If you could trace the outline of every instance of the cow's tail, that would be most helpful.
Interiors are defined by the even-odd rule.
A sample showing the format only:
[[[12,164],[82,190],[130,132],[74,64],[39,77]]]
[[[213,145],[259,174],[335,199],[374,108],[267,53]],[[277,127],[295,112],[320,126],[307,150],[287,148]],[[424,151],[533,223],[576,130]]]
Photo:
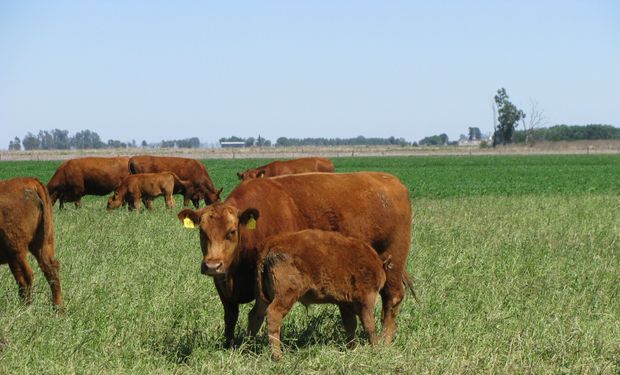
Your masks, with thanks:
[[[273,267],[279,262],[286,259],[286,255],[270,251],[264,258],[259,261],[257,268],[257,285],[258,297],[270,304],[274,297],[273,288]]]
[[[186,180],[182,180],[177,174],[173,172],[168,172],[172,175],[174,182],[174,189],[173,189],[175,193],[179,193],[185,195],[188,190],[188,186],[191,184],[190,181]]]
[[[42,184],[41,180],[34,178],[36,185],[36,192],[41,206],[41,210],[43,233],[43,240],[46,245],[48,245],[52,252],[54,249],[54,228],[52,212],[52,201],[49,194],[46,186]]]
[[[134,162],[133,158],[130,158],[128,163],[128,167],[130,174],[135,174],[139,173],[135,164],[135,160]]]
[[[406,271],[403,272],[402,280],[404,287],[410,291],[413,296],[415,300],[415,301],[419,303],[420,301],[415,291],[412,279],[410,277]]]

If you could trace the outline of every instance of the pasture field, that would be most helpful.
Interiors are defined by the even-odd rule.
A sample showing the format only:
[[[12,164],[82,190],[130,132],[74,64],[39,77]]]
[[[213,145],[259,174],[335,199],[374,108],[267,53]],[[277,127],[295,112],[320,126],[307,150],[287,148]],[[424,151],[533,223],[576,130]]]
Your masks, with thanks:
[[[33,257],[29,257],[35,271],[34,302],[29,307],[19,304],[16,285],[6,265],[0,266],[0,374],[58,374],[77,373],[118,374],[275,373],[526,373],[620,373],[620,155],[516,156],[333,158],[337,171],[379,170],[394,173],[410,188],[414,212],[413,239],[408,264],[420,301],[409,297],[403,302],[396,341],[389,347],[367,345],[362,330],[358,328],[361,345],[348,351],[336,306],[295,306],[283,324],[284,359],[272,363],[264,331],[254,343],[243,339],[250,305],[242,306],[237,333],[240,346],[233,350],[222,348],[223,310],[212,281],[199,273],[200,252],[197,231],[184,229],[175,217],[182,204],[177,196],[177,210],[166,210],[162,199],[155,200],[155,212],[105,211],[105,197],[85,197],[82,209],[54,209],[57,257],[61,263],[61,278],[67,311],[58,315],[51,307],[50,290]],[[228,194],[238,182],[235,173],[269,160],[205,160],[214,183]],[[46,184],[60,161],[0,162],[0,177],[37,176]],[[378,303],[375,310],[378,321],[380,311]]]

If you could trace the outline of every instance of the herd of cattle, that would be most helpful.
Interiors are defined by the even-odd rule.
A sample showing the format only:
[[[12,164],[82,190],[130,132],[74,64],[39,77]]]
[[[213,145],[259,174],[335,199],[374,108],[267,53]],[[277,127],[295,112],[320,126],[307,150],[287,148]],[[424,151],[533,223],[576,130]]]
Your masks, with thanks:
[[[201,273],[212,277],[224,308],[226,346],[232,346],[240,304],[256,301],[249,315],[248,333],[255,336],[266,317],[269,340],[274,358],[280,357],[280,323],[294,303],[332,303],[338,305],[348,341],[352,346],[358,316],[372,343],[376,343],[373,309],[378,293],[382,301],[382,338],[390,344],[396,331],[396,320],[406,287],[412,288],[405,267],[410,246],[412,211],[407,188],[394,175],[378,172],[334,173],[334,164],[326,158],[306,158],[275,162],[237,174],[242,181],[224,201],[220,201],[221,189],[215,187],[204,165],[195,159],[151,156],[128,157],[72,159],[62,163],[46,186],[34,178],[23,177],[0,181],[0,264],[8,263],[18,285],[20,296],[25,303],[30,300],[33,272],[27,260],[27,252],[33,253],[52,290],[53,303],[61,309],[63,305],[57,261],[54,256],[54,232],[52,208],[56,201],[63,207],[65,202],[73,202],[80,208],[82,195],[112,195],[108,200],[108,210],[128,204],[130,209],[139,209],[141,201],[151,210],[153,197],[164,196],[168,208],[174,207],[173,194],[182,194],[186,206],[192,203],[196,209],[184,209],[176,216],[187,227],[198,227],[202,252]],[[200,208],[201,199],[206,205]]]

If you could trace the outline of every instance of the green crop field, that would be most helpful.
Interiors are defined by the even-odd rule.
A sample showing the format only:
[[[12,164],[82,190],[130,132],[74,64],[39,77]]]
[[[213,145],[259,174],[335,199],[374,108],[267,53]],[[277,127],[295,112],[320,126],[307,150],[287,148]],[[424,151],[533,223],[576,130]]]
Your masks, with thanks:
[[[34,300],[28,307],[20,304],[14,280],[7,265],[0,266],[0,374],[39,374],[98,373],[110,374],[283,373],[608,373],[620,373],[620,156],[523,156],[334,158],[338,172],[370,170],[390,172],[400,177],[411,191],[414,218],[411,251],[408,264],[420,301],[408,297],[402,305],[397,336],[392,346],[369,346],[360,327],[357,331],[361,345],[352,350],[346,349],[338,311],[334,306],[295,307],[283,322],[284,359],[273,363],[264,333],[254,342],[243,339],[250,305],[243,305],[237,330],[238,349],[223,349],[223,310],[211,279],[199,274],[200,251],[197,231],[184,229],[175,217],[182,201],[177,197],[177,210],[165,210],[162,198],[157,199],[154,212],[105,211],[105,197],[86,197],[80,210],[69,204],[65,210],[54,209],[57,257],[61,263],[61,278],[66,307],[65,314],[58,314],[51,308],[49,288],[34,259],[30,257],[35,273]],[[238,182],[235,172],[266,162],[267,160],[205,160],[214,183],[228,194]],[[0,178],[36,176],[46,183],[61,162],[0,162]],[[375,312],[379,321],[379,303]]]

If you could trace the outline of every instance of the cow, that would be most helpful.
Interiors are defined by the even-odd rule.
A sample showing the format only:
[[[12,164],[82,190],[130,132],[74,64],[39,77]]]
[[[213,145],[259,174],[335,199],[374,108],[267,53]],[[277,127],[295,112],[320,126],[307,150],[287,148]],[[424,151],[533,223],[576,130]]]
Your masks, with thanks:
[[[280,326],[283,319],[297,300],[306,306],[317,303],[332,303],[338,305],[347,337],[347,344],[353,348],[358,315],[372,345],[377,343],[373,311],[378,293],[383,288],[386,278],[383,261],[371,246],[358,239],[344,236],[338,233],[312,229],[307,229],[298,232],[284,233],[269,237],[260,248],[257,263],[257,311],[255,324],[262,321],[266,315],[269,340],[273,359],[279,359],[282,355],[280,344]],[[250,327],[250,331],[258,331],[259,327]]]
[[[161,196],[165,197],[166,206],[174,209],[175,203],[172,196],[174,190],[185,193],[188,182],[180,180],[176,174],[169,172],[162,172],[160,173],[144,173],[128,175],[123,180],[121,184],[114,192],[113,196],[109,197],[107,205],[108,210],[115,209],[126,203],[129,203],[129,209],[140,209],[140,201],[143,201],[148,210],[153,210],[152,203],[154,198]]]
[[[310,172],[334,172],[335,170],[332,161],[326,158],[316,157],[309,157],[297,159],[280,161],[274,161],[265,165],[253,169],[249,169],[242,173],[238,172],[237,176],[242,180],[265,177],[271,177],[289,174],[296,174]]]
[[[190,200],[198,209],[200,199],[204,199],[205,206],[220,201],[220,195],[223,189],[216,189],[209,175],[205,166],[197,160],[188,158],[174,157],[167,157],[143,155],[131,157],[129,161],[129,168],[132,174],[143,173],[172,172],[176,174],[180,179],[189,181],[191,184],[187,186],[187,191],[185,195],[184,202],[185,206],[189,205]]]
[[[112,192],[119,186],[123,179],[129,174],[129,157],[87,157],[75,159],[67,160],[60,165],[48,183],[47,186],[53,206],[58,199],[60,201],[59,205],[62,210],[65,202],[74,202],[76,208],[81,206],[81,197],[85,195],[106,195]]]
[[[19,295],[24,303],[30,303],[34,274],[27,258],[28,251],[34,255],[51,288],[53,304],[58,308],[62,308],[63,302],[59,273],[59,263],[54,256],[54,228],[51,201],[46,188],[38,179],[34,178],[21,177],[0,181],[0,264],[8,263],[11,271],[19,287]]]
[[[308,229],[319,229],[338,232],[346,236],[355,237],[372,246],[380,256],[392,259],[392,268],[386,275],[386,282],[381,291],[383,314],[383,327],[382,336],[386,343],[390,343],[396,331],[396,319],[404,293],[404,285],[411,286],[405,269],[411,238],[412,211],[407,188],[394,175],[377,172],[358,172],[345,174],[323,173],[310,173],[249,180],[241,182],[223,202],[197,210],[186,209],[179,212],[177,216],[187,226],[198,226],[202,251],[201,272],[212,277],[224,308],[225,328],[225,347],[233,344],[233,335],[239,312],[239,304],[248,303],[254,300],[257,249],[263,240],[272,235]],[[256,304],[250,313],[250,321],[256,318]],[[256,221],[260,212],[260,222]]]

